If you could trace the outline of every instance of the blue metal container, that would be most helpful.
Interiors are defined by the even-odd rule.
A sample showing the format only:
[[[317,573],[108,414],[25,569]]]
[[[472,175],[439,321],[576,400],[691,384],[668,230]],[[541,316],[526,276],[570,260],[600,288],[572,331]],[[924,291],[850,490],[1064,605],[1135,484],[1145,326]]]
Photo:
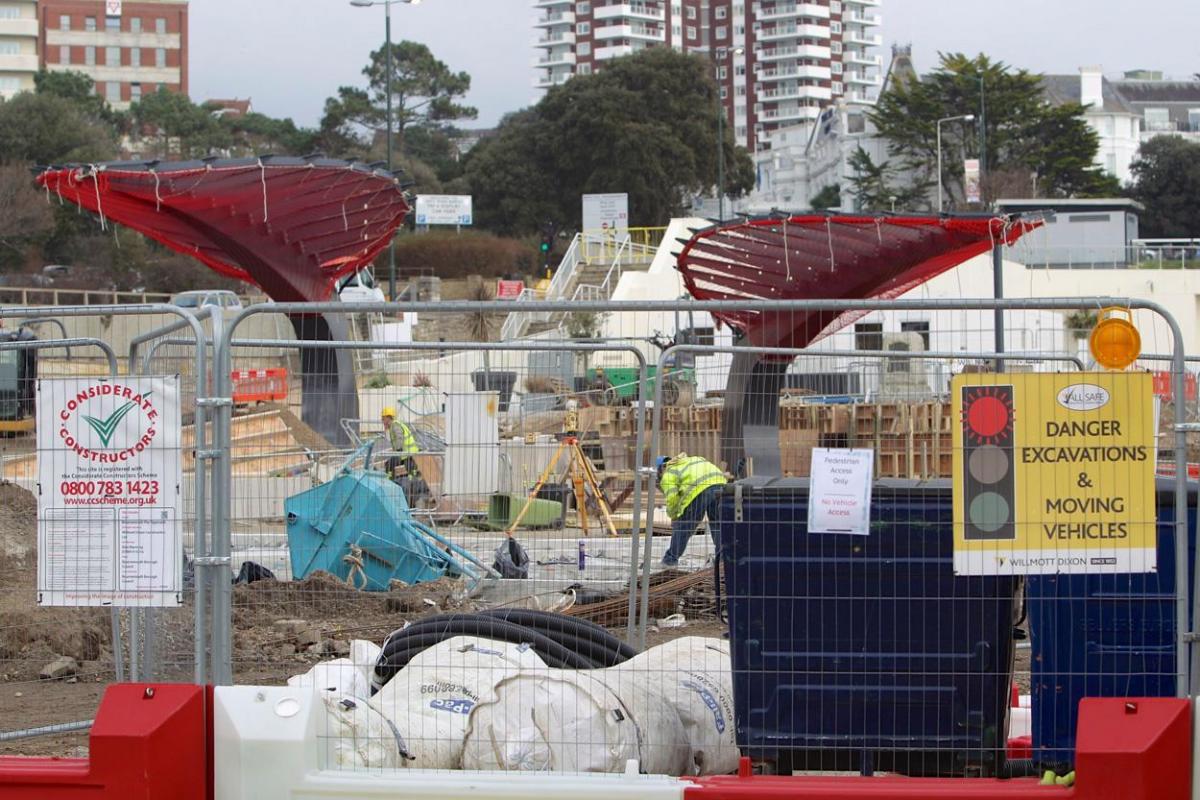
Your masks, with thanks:
[[[915,774],[995,773],[1003,762],[1010,691],[1015,578],[954,577],[952,563],[952,508],[949,482],[879,481],[874,488],[871,531],[869,536],[811,534],[807,532],[808,480],[758,478],[727,486],[722,505],[721,543],[730,621],[738,742],[745,755],[778,762],[779,769],[880,769]]]
[[[1157,571],[1149,574],[1038,576],[1027,579],[1026,598],[1032,648],[1031,669],[1032,729],[1035,761],[1048,765],[1073,765],[1078,705],[1082,697],[1172,697],[1176,695],[1175,568],[1175,498],[1173,481],[1159,479]],[[1189,585],[1194,585],[1196,534],[1196,486],[1189,487]]]
[[[376,591],[386,591],[393,578],[409,585],[472,572],[436,545],[440,540],[435,533],[413,519],[403,491],[382,472],[344,469],[333,480],[288,498],[285,502],[288,538],[293,578],[301,579],[318,570],[326,571],[361,588]]]

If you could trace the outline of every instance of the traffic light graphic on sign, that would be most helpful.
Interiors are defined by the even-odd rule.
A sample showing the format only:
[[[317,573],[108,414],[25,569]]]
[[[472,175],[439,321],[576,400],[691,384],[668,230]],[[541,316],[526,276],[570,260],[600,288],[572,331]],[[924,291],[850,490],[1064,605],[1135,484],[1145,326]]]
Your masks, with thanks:
[[[966,386],[962,388],[963,485],[965,536],[966,540],[1014,540],[1016,536],[1015,516],[1014,441],[1014,391],[1011,385],[995,386]]]

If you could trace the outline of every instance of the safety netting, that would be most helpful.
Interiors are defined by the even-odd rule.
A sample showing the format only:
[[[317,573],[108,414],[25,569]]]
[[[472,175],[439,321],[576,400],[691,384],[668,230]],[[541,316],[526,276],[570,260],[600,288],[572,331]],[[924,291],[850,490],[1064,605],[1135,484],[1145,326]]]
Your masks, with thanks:
[[[697,230],[681,251],[676,262],[690,295],[699,300],[849,300],[898,298],[936,276],[1000,244],[1011,245],[1025,233],[1040,225],[1041,220],[989,215],[935,217],[891,215],[815,215],[769,216]],[[718,319],[743,333],[754,346],[802,348],[850,323],[862,314],[834,308],[807,312],[789,311],[785,314],[747,310],[715,313]]]
[[[411,208],[397,175],[372,165],[320,157],[297,158],[265,156],[241,159],[209,159],[181,162],[113,162],[48,168],[36,178],[51,197],[76,204],[97,214],[102,226],[117,221],[178,252],[193,256],[220,274],[255,284],[276,301],[326,301],[337,279],[364,267],[386,246]]]

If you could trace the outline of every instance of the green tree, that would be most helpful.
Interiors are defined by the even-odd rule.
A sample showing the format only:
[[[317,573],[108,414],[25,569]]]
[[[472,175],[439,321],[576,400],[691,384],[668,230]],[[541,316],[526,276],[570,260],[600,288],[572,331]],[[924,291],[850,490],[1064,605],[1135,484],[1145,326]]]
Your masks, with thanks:
[[[51,71],[41,70],[34,76],[35,92],[40,95],[49,95],[62,98],[71,102],[88,119],[120,127],[122,122],[122,115],[114,111],[102,96],[96,93],[94,79],[84,73],[75,71]]]
[[[145,96],[131,107],[130,112],[134,121],[143,129],[148,127],[156,131],[164,141],[163,155],[174,155],[177,142],[178,155],[187,158],[205,155],[214,150],[227,148],[234,142],[230,131],[224,127],[210,109],[196,105],[185,95],[163,89]]]
[[[985,203],[997,197],[990,177],[1023,172],[1039,195],[1048,197],[1093,196],[1112,192],[1113,181],[1093,165],[1099,138],[1085,123],[1082,106],[1070,103],[1055,107],[1045,103],[1040,76],[979,55],[971,58],[959,53],[942,54],[939,67],[923,78],[898,76],[872,112],[872,119],[905,170],[916,176],[914,183],[924,180],[936,186],[937,120],[971,113],[977,117],[974,123],[945,123],[942,128],[943,182],[951,207],[963,204],[963,158],[979,158],[980,150],[979,128],[981,115],[986,148],[982,190]]]
[[[1173,136],[1157,136],[1142,144],[1132,167],[1133,177],[1132,196],[1146,207],[1140,218],[1140,233],[1148,238],[1194,237],[1200,232],[1200,205],[1196,202],[1200,194],[1200,144]]]
[[[402,41],[390,44],[392,59],[391,82],[393,128],[398,139],[399,150],[403,151],[406,131],[413,126],[436,128],[460,119],[475,119],[477,110],[460,102],[470,89],[471,79],[466,72],[454,72],[443,62],[435,58],[427,46],[418,42]],[[321,126],[323,144],[332,151],[348,150],[361,143],[360,128],[376,133],[386,131],[387,115],[386,110],[389,85],[387,67],[387,45],[371,53],[363,74],[369,80],[366,88],[347,86],[339,87],[337,96],[327,99]],[[373,135],[368,142],[368,147],[375,141]]]
[[[651,48],[635,55],[613,60],[600,73],[575,77],[551,91],[534,107],[503,120],[496,135],[478,144],[464,162],[464,182],[474,196],[478,224],[503,233],[530,233],[548,218],[567,228],[581,225],[580,194],[627,191],[630,198],[630,216],[641,224],[661,224],[683,211],[694,194],[711,191],[717,176],[716,91],[710,62],[698,56],[679,54],[667,48]],[[736,197],[753,187],[755,175],[752,159],[727,130],[725,140],[726,190]]]
[[[840,185],[836,183],[822,188],[817,194],[813,196],[810,202],[812,209],[817,210],[824,210],[840,208],[842,202],[841,195]]]
[[[930,184],[926,179],[907,184],[902,183],[898,177],[898,170],[888,161],[877,164],[860,145],[850,157],[848,164],[853,172],[850,181],[855,199],[856,210],[872,212],[893,211],[918,211],[927,210],[928,205],[927,194]]]
[[[112,127],[92,118],[73,101],[57,95],[23,92],[9,100],[0,102],[0,164],[53,164],[102,161],[114,157],[116,152],[116,134]]]

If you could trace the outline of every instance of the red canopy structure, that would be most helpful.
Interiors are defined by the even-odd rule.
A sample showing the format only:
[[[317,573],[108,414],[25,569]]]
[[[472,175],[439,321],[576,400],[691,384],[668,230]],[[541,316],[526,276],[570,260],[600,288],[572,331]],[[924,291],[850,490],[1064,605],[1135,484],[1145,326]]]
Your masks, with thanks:
[[[397,175],[370,165],[321,157],[298,158],[265,156],[241,159],[206,159],[184,162],[117,162],[50,168],[39,174],[36,181],[49,192],[98,214],[102,226],[117,221],[174,250],[196,258],[219,273],[255,284],[276,302],[328,301],[337,280],[368,265],[389,242],[411,208]],[[301,350],[302,415],[305,422],[336,444],[348,441],[340,420],[359,417],[353,366],[348,351],[308,349]],[[337,315],[300,315],[290,320],[301,340],[343,340],[349,337],[345,317]]]
[[[958,217],[806,215],[777,216],[700,229],[684,246],[677,263],[689,292],[698,300],[853,300],[896,298],[1000,243],[1009,245],[1042,223],[1007,217],[985,216]],[[748,311],[715,315],[744,334],[750,343],[763,347],[804,347],[853,321],[853,316],[837,312],[766,314]]]
[[[1042,222],[1014,217],[978,216],[933,217],[888,215],[858,216],[808,214],[772,216],[697,230],[678,256],[677,266],[692,297],[703,300],[834,300],[893,299],[1000,243],[1009,245]],[[738,352],[733,358],[724,395],[722,457],[728,469],[738,473],[749,456],[758,475],[781,475],[778,438],[778,399],[791,359]],[[719,312],[713,315],[739,332],[738,343],[766,347],[801,349],[853,321],[862,314],[834,308],[830,310],[769,312],[747,311]]]
[[[357,163],[320,157],[300,158],[265,156],[245,159],[209,159],[185,162],[117,162],[46,169],[36,179],[48,191],[98,214],[103,225],[111,221],[125,225],[178,252],[193,256],[219,273],[258,285],[272,299],[282,302],[329,300],[336,279],[367,266],[386,245],[411,209],[408,199],[394,173]]]

